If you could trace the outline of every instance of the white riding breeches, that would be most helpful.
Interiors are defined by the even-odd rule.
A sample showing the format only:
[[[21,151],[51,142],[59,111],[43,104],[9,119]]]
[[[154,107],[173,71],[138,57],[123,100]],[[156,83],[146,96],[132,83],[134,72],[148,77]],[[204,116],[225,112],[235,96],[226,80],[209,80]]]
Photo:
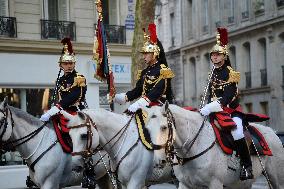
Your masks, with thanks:
[[[232,118],[235,123],[236,123],[237,127],[231,130],[231,133],[235,141],[240,139],[243,138],[244,138],[244,134],[243,129],[242,119],[238,117],[234,117]]]

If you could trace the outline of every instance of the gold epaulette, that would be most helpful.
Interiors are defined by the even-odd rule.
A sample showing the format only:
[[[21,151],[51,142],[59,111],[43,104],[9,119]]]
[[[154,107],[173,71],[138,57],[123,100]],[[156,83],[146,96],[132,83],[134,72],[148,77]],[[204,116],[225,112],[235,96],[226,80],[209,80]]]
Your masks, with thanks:
[[[229,73],[229,78],[227,82],[232,83],[239,83],[240,79],[240,72],[238,72],[234,71],[232,67],[228,66],[226,67],[228,68],[230,72]]]
[[[166,79],[173,78],[175,76],[171,69],[167,67],[163,64],[160,65],[161,69],[160,72],[160,76],[162,79]]]
[[[74,86],[85,87],[86,85],[86,80],[84,76],[82,75],[77,74],[77,75],[74,79],[73,87]]]
[[[142,70],[137,70],[137,75],[136,79],[139,80],[141,78]]]

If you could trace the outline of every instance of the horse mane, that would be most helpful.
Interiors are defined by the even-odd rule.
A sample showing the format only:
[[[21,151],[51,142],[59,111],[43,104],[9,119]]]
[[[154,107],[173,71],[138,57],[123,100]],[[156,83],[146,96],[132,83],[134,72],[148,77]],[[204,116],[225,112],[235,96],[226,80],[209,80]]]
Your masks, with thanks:
[[[34,125],[42,125],[42,122],[37,118],[20,109],[10,106],[8,106],[9,110],[10,108],[12,112],[18,117],[23,119],[29,123],[29,124]]]

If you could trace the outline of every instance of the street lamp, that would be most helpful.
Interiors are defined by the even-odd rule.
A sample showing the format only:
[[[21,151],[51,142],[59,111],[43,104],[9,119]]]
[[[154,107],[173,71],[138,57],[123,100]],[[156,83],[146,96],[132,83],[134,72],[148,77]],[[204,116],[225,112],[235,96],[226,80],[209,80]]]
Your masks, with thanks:
[[[156,0],[155,9],[155,18],[159,17],[161,14],[162,7],[163,5],[160,0]]]

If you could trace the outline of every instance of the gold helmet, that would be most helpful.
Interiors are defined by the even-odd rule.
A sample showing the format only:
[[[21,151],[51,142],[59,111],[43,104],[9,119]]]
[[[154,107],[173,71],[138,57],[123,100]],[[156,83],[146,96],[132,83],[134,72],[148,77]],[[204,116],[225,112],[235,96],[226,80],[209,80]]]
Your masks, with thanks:
[[[228,36],[227,29],[225,28],[217,28],[217,34],[216,36],[217,44],[215,44],[211,50],[210,54],[211,56],[211,53],[216,52],[222,54],[224,54],[226,56],[228,55],[228,51],[227,47],[228,41]]]
[[[145,28],[143,28],[144,32],[144,44],[140,52],[143,53],[154,53],[154,56],[157,57],[158,57],[160,53],[160,49],[157,44],[156,26],[154,23],[150,23],[148,27],[148,32],[149,30],[150,35],[147,35],[145,31]]]
[[[62,50],[62,54],[59,59],[59,63],[68,62],[74,62],[75,64],[76,60],[75,55],[73,51],[72,44],[70,38],[65,38],[61,40],[61,42],[64,46]]]

